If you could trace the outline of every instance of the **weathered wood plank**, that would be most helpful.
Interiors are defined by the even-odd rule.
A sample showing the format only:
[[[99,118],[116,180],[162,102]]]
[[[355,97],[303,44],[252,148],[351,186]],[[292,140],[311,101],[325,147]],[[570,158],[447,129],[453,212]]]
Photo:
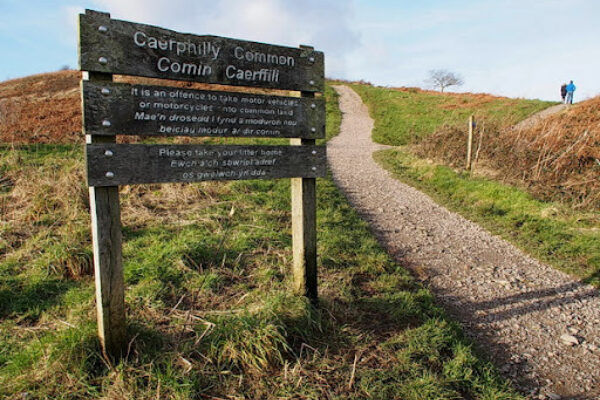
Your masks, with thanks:
[[[315,178],[326,175],[326,151],[324,146],[239,146],[171,145],[108,144],[104,145],[87,145],[88,182],[89,186],[104,186],[167,182],[188,182],[214,180],[267,179],[302,176]]]
[[[323,138],[325,134],[325,106],[324,99],[275,96],[231,92],[195,90],[161,86],[118,84],[99,84],[84,81],[83,86],[85,132],[101,135],[189,136],[271,137],[288,137]]]
[[[322,92],[324,88],[324,53],[308,48],[294,48],[213,36],[182,33],[154,26],[113,19],[108,20],[97,13],[89,11],[80,16],[80,55],[79,64],[81,70],[220,84],[317,92]]]
[[[292,204],[292,223],[293,257],[294,292],[299,295],[305,296],[313,301],[317,301],[317,264],[316,241],[316,180],[313,178],[291,178]]]
[[[118,186],[89,187],[91,225],[94,260],[97,317],[98,331],[101,347],[105,356],[114,360],[118,360],[124,355],[126,346],[126,330],[124,296],[124,283],[122,259],[122,243]],[[87,142],[96,145],[100,143],[115,143],[115,137],[106,137],[87,134],[84,126]],[[97,82],[112,82],[112,75],[106,74],[90,73],[88,79]]]
[[[97,319],[99,337],[104,354],[113,359],[118,359],[123,356],[126,345],[126,330],[124,296],[124,284],[122,260],[122,246],[118,187],[114,186],[90,187],[90,212],[92,224],[93,249],[94,255]]]

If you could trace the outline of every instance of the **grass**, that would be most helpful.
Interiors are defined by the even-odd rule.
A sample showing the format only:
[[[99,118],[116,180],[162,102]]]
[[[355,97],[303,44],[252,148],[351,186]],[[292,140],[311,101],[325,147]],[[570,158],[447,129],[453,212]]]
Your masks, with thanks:
[[[382,151],[376,154],[376,160],[399,179],[429,194],[439,203],[482,225],[492,232],[512,242],[531,255],[591,284],[600,287],[600,233],[598,227],[600,223],[600,213],[592,211],[579,211],[558,202],[545,202],[536,199],[524,190],[487,179],[456,171],[448,167],[425,161],[416,157],[405,148]]]
[[[557,103],[534,100],[501,98],[484,95],[456,94],[441,94],[412,89],[399,90],[385,89],[367,85],[354,84],[350,85],[362,98],[369,108],[371,116],[376,120],[373,136],[373,140],[378,143],[390,145],[404,145],[414,143],[419,141],[436,131],[439,127],[445,124],[453,125],[462,123],[466,128],[469,115],[475,114],[476,120],[485,119],[495,123],[510,124],[517,122],[534,113],[542,110]]]
[[[317,309],[290,292],[289,267],[291,262],[290,191],[289,180],[243,181],[131,186],[122,188],[121,195],[129,346],[127,357],[119,365],[110,365],[101,357],[96,333],[93,278],[91,274],[87,190],[83,182],[83,155],[78,146],[37,146],[2,149],[0,160],[4,185],[0,195],[2,244],[0,258],[0,397],[11,399],[86,399],[90,398],[137,399],[247,398],[252,399],[456,399],[516,399],[520,398],[475,351],[458,326],[447,317],[429,293],[387,255],[329,177],[318,180],[318,244],[321,306]],[[328,106],[328,138],[337,132],[340,118],[338,109]]]

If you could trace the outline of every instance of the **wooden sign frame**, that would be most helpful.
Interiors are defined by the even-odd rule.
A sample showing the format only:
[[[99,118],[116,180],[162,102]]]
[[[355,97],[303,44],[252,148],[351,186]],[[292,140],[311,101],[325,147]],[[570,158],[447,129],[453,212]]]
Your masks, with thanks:
[[[316,201],[316,178],[326,175],[325,146],[315,146],[315,140],[325,135],[325,107],[323,99],[315,97],[315,92],[322,92],[324,87],[324,55],[308,46],[293,48],[212,36],[200,36],[177,32],[153,26],[111,19],[110,14],[88,10],[79,17],[79,65],[84,74],[82,87],[83,130],[85,134],[95,274],[98,332],[103,353],[107,358],[118,360],[123,356],[127,345],[122,256],[122,239],[118,185],[152,182],[174,182],[222,179],[270,179],[290,176],[292,201],[293,291],[317,304]],[[116,144],[116,134],[151,136],[203,136],[288,137],[292,146],[209,146],[133,145]],[[184,89],[145,85],[126,85],[113,82],[113,74],[119,74],[220,84],[300,91],[300,98]],[[156,107],[184,108],[186,113],[160,113],[166,117],[139,119],[135,115],[154,105],[141,107],[134,89],[181,93],[182,98],[166,102]],[[244,112],[225,107],[208,95],[255,99],[268,103],[268,107],[248,106],[249,113],[264,114],[259,118],[245,118]],[[197,131],[179,132],[174,124],[171,132],[161,131],[160,119],[182,114],[185,121],[179,126],[196,127]],[[227,132],[217,130],[211,116],[228,120]],[[264,134],[260,125],[280,125],[277,133]]]

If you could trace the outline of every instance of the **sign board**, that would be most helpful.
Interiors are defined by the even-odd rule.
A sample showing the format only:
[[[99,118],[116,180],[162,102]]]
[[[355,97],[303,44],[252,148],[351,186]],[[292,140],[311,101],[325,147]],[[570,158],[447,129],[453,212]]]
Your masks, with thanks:
[[[223,145],[208,146],[202,145],[150,145],[128,144],[93,144],[87,146],[88,182],[90,186],[108,186],[147,183],[182,182],[191,182],[211,180],[234,180],[300,177],[312,178],[326,176],[326,161],[325,148],[321,146],[245,146]]]
[[[112,19],[106,14],[91,13],[80,16],[80,70],[219,84],[317,92],[322,92],[324,87],[324,54],[309,48],[294,48],[213,36],[182,33],[154,26]]]
[[[324,99],[292,97],[270,96],[248,93],[192,90],[174,87],[104,83],[83,82],[84,116],[85,129],[88,134],[103,135],[190,136],[219,137],[253,137],[274,138],[278,137],[321,138],[325,137],[325,108]]]
[[[82,85],[84,131],[88,143],[86,149],[94,259],[98,329],[101,346],[105,355],[117,359],[125,355],[126,335],[119,185],[146,183],[221,180],[291,178],[291,204],[294,292],[317,302],[316,208],[316,178],[326,175],[325,146],[315,146],[315,139],[325,137],[325,108],[323,100],[315,98],[315,93],[324,90],[324,54],[309,47],[293,48],[213,36],[201,36],[177,32],[153,26],[111,19],[109,14],[87,10],[80,18],[79,66],[87,75]],[[291,146],[246,146],[220,145],[116,144],[116,135],[291,138]],[[261,94],[183,89],[169,86],[119,84],[112,82],[113,74],[117,74],[228,85],[301,91],[301,97],[266,96]]]

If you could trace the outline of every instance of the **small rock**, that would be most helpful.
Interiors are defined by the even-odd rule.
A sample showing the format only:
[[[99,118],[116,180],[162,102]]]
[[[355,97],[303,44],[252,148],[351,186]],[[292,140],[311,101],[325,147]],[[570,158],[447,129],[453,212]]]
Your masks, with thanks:
[[[560,395],[553,393],[548,393],[547,396],[548,399],[553,400],[560,400],[562,397]]]
[[[574,336],[567,334],[563,334],[560,338],[562,342],[568,345],[573,346],[580,344],[579,339]]]
[[[573,327],[569,327],[568,329],[569,333],[573,335],[577,335],[579,332],[579,330],[578,329]]]

